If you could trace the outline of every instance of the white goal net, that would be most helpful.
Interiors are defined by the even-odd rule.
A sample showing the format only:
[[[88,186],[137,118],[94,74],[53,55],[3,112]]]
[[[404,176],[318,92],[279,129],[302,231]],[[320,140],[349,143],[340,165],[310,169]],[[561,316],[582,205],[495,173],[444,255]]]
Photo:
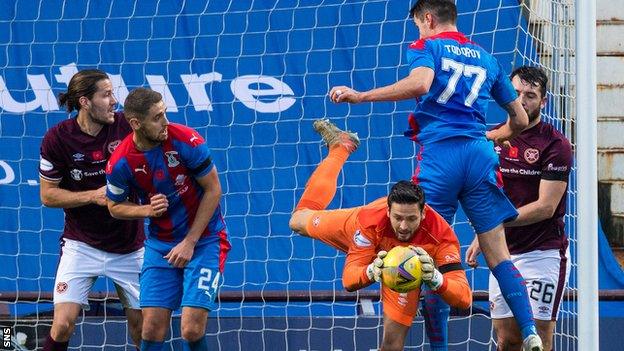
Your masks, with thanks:
[[[38,171],[40,142],[46,130],[69,116],[57,106],[56,95],[66,89],[70,76],[79,69],[98,68],[108,72],[121,102],[132,88],[145,85],[164,94],[170,120],[196,128],[207,140],[220,174],[224,194],[222,203],[233,249],[227,261],[220,308],[211,312],[207,333],[210,349],[368,350],[379,346],[382,323],[374,285],[358,297],[344,292],[341,281],[344,255],[318,242],[292,234],[287,222],[308,178],[325,153],[311,123],[322,116],[360,134],[362,145],[346,164],[331,208],[357,206],[386,194],[391,183],[412,177],[414,144],[402,135],[415,102],[333,105],[327,98],[328,87],[345,84],[363,90],[392,83],[408,74],[405,56],[407,46],[418,34],[408,15],[412,1],[350,0],[142,1],[122,0],[101,1],[17,0],[0,2],[0,268],[0,325],[14,328],[14,347],[31,350],[41,346],[51,323],[51,298],[63,224],[62,210],[42,207],[39,198]],[[496,56],[506,71],[523,64],[542,65],[550,79],[549,103],[544,115],[574,142],[573,0],[481,0],[459,2],[459,29]],[[111,283],[102,279],[95,284],[92,308],[80,320],[69,347],[76,350],[133,350],[119,305]],[[494,349],[486,299],[475,303],[481,313],[451,317],[450,350]],[[575,350],[577,308],[574,302],[563,303],[556,338],[557,350]],[[575,256],[575,176],[571,178],[566,223]],[[422,318],[416,318],[406,348],[416,350],[427,344]],[[464,251],[474,235],[461,212],[454,223]],[[467,270],[476,292],[487,292],[487,269]],[[179,321],[173,319],[169,350],[180,347]],[[487,116],[493,125],[506,117],[493,103]],[[575,297],[576,266],[574,258],[569,296]]]

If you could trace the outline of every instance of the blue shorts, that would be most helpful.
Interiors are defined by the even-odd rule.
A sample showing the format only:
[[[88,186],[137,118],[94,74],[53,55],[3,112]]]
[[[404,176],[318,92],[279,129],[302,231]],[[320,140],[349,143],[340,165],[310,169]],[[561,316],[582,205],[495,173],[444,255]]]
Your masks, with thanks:
[[[417,156],[417,165],[412,179],[423,187],[427,204],[444,217],[447,222],[452,223],[459,202],[478,235],[493,229],[500,224],[517,218],[518,213],[503,191],[499,170],[499,161],[492,142],[485,139],[452,138],[442,140],[422,146]]]
[[[196,307],[212,310],[216,307],[215,300],[223,280],[222,272],[223,264],[229,245],[224,248],[220,243],[220,235],[214,235],[200,241],[195,248],[191,261],[183,268],[176,268],[170,265],[167,260],[163,258],[168,252],[162,252],[146,245],[145,250],[144,262],[140,278],[140,308],[151,307],[158,307],[176,310],[181,306]]]

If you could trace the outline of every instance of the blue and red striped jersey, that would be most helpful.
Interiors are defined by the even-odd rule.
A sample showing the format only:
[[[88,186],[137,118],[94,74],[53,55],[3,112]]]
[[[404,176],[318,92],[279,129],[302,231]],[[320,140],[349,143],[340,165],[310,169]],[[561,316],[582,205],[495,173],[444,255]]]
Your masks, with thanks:
[[[428,94],[419,97],[413,117],[410,117],[410,129],[405,135],[422,144],[452,137],[461,136],[472,138],[484,138],[486,130],[485,117],[489,101],[492,97],[499,105],[504,106],[516,99],[517,95],[507,75],[493,56],[458,32],[446,32],[415,41],[408,48],[407,57],[411,70],[420,67],[428,67],[434,71],[434,78]]]
[[[113,201],[122,203],[126,200],[131,189],[136,190],[141,204],[148,204],[151,196],[161,193],[167,196],[169,207],[161,217],[150,218],[146,245],[158,250],[165,250],[174,246],[186,236],[193,222],[204,191],[196,180],[208,174],[214,167],[211,157],[211,153],[204,140],[195,130],[179,124],[169,124],[167,138],[162,144],[147,151],[140,151],[136,148],[131,134],[125,138],[112,155],[106,168],[107,180],[107,196]],[[218,205],[197,245],[201,244],[203,239],[211,235],[215,235],[225,228],[225,223]]]

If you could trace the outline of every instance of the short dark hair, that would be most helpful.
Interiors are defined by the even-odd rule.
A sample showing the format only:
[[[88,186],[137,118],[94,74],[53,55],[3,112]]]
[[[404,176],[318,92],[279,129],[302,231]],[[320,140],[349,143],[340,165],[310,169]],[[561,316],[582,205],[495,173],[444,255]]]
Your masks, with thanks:
[[[539,86],[541,90],[541,97],[543,98],[547,93],[548,78],[544,70],[539,67],[531,66],[521,66],[513,71],[510,77],[511,80],[517,75],[523,81],[535,86]]]
[[[435,16],[440,23],[450,23],[455,24],[457,19],[457,8],[453,0],[417,0],[411,8],[409,13],[411,18],[417,17],[422,20],[425,12],[430,12]]]
[[[98,88],[97,83],[102,80],[109,79],[108,75],[103,71],[96,69],[90,69],[86,70],[83,70],[73,75],[69,82],[67,91],[59,94],[59,106],[65,106],[68,113],[72,112],[73,110],[80,111],[80,106],[79,99],[83,96],[87,97],[90,101]]]
[[[403,204],[412,204],[416,203],[420,205],[421,211],[424,207],[425,199],[425,195],[423,189],[418,185],[410,181],[405,180],[401,180],[392,186],[387,198],[388,206],[390,210],[392,203]]]
[[[124,103],[124,114],[128,120],[135,118],[142,120],[147,114],[152,106],[162,100],[162,95],[159,93],[150,89],[144,88],[136,88],[129,93]]]

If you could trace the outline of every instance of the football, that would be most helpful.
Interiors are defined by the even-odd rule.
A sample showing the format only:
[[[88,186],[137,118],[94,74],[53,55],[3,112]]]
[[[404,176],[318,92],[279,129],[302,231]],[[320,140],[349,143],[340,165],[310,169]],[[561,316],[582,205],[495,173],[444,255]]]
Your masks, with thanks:
[[[395,291],[403,293],[419,288],[421,284],[421,263],[416,253],[407,247],[401,246],[396,246],[389,251],[383,260],[384,264],[382,270],[382,283],[386,286]]]

